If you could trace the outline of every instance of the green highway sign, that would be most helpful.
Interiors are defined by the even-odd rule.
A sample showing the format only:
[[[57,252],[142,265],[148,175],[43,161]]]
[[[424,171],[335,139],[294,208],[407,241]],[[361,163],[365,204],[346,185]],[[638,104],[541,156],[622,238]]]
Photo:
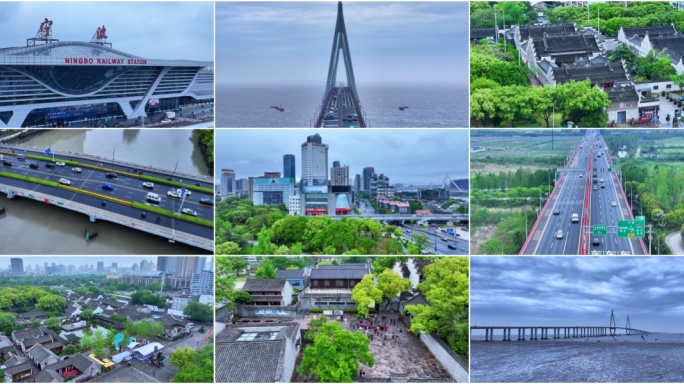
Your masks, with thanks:
[[[614,171],[617,170],[618,166],[617,165],[613,165],[610,167],[610,171]]]
[[[633,220],[622,220],[618,221],[618,237],[645,237],[645,216],[638,216]]]
[[[594,224],[592,227],[592,231],[593,235],[606,235],[607,233],[607,225],[605,224]]]

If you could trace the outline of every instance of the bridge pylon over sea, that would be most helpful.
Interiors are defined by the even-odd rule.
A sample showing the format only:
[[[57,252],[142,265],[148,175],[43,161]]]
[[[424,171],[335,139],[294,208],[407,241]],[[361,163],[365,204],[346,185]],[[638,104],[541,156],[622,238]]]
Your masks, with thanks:
[[[342,2],[339,1],[336,25],[334,35],[325,93],[314,121],[314,127],[318,128],[323,127],[368,127],[362,110],[356,86],[344,19]],[[340,55],[344,63],[346,74],[346,85],[341,86],[337,82],[337,72]]]
[[[626,327],[617,327],[615,321],[614,313],[611,309],[611,316],[609,326],[596,326],[576,325],[572,326],[534,325],[496,326],[470,326],[471,334],[473,330],[485,330],[485,341],[494,341],[495,331],[501,331],[501,341],[509,341],[516,340],[520,341],[531,340],[564,339],[573,338],[606,337],[619,336],[621,331],[624,331],[624,335],[630,335],[645,334],[649,332],[643,330],[632,328],[629,316],[627,316]],[[512,330],[517,330],[517,338],[512,338]],[[552,337],[549,336],[549,329],[552,333]],[[526,336],[529,329],[529,338]]]

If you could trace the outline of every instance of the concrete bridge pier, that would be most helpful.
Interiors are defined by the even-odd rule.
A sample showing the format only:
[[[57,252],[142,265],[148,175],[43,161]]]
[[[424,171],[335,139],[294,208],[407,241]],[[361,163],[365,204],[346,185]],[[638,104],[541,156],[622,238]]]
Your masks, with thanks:
[[[540,329],[541,333],[541,340],[547,340],[548,338],[548,328],[542,328]]]
[[[97,219],[96,215],[94,214],[90,214],[89,216],[89,220],[91,223],[95,223]]]
[[[10,189],[8,189],[6,194],[8,199],[14,199],[14,198],[16,195],[14,191]]]
[[[503,331],[503,337],[502,341],[511,341],[511,328],[504,328]]]
[[[534,340],[538,340],[538,330],[537,328],[533,328],[532,330],[531,328],[531,339]],[[534,332],[534,336],[532,338],[532,331]]]

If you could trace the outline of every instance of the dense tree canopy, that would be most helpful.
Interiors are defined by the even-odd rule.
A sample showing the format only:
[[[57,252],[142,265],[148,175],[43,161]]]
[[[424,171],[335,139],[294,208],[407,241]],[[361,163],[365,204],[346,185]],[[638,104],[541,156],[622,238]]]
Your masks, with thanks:
[[[176,349],[171,355],[170,363],[179,368],[171,382],[178,383],[190,383],[194,382],[211,383],[214,381],[214,344],[209,344],[196,350],[186,347]]]
[[[313,375],[321,382],[352,382],[358,374],[359,364],[373,367],[375,360],[369,348],[369,339],[362,333],[357,331],[353,332],[343,329],[338,322],[324,322],[318,329],[314,337],[312,345],[307,345],[304,349],[302,361],[296,370],[303,375]]]
[[[200,303],[195,301],[190,301],[182,313],[189,318],[188,319],[204,323],[212,323],[214,318],[212,306]]]
[[[404,309],[413,316],[410,331],[415,332],[422,331],[428,333],[434,332],[448,343],[455,352],[462,356],[468,356],[469,334],[469,261],[467,257],[444,257],[435,259],[433,264],[428,265],[423,269],[425,280],[419,284],[418,288],[424,293],[429,305],[409,305]]]

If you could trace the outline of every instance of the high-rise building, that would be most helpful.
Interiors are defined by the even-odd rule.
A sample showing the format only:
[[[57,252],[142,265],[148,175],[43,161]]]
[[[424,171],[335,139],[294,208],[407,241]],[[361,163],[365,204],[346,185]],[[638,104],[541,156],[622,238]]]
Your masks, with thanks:
[[[349,168],[347,165],[341,166],[339,161],[334,161],[333,166],[330,170],[331,184],[333,186],[349,186]]]
[[[148,265],[148,261],[144,259],[140,262],[140,271],[147,271]]]
[[[296,179],[295,155],[291,154],[287,154],[283,156],[283,177]]]
[[[290,196],[294,194],[295,190],[295,179],[291,178],[279,178],[258,177],[254,178],[250,178],[251,186],[251,200],[254,205],[268,205],[277,206],[284,203],[287,208],[289,205]]]
[[[369,192],[371,189],[371,179],[375,172],[374,171],[374,167],[366,167],[364,168],[363,169],[363,183],[361,187],[363,192],[364,191]]]
[[[23,276],[24,274],[23,259],[21,258],[11,258],[10,263],[11,261],[11,276]]]
[[[118,265],[118,263],[114,262],[111,265],[111,272],[113,273],[117,273]]]
[[[362,191],[361,190],[361,176],[360,174],[356,174],[354,179],[354,183],[353,187],[354,187],[353,191],[356,192]]]
[[[225,197],[229,195],[235,194],[235,179],[236,175],[233,169],[221,169],[221,183],[220,192],[222,197]]]
[[[328,145],[323,143],[320,135],[317,134],[307,137],[307,141],[301,145],[301,169],[302,167],[301,183],[303,187],[319,186],[323,186],[327,185],[328,175]]]
[[[214,273],[208,270],[204,270],[194,273],[192,276],[190,288],[192,294],[194,295],[209,294],[214,295]]]
[[[177,261],[177,268],[174,274],[174,277],[184,277],[191,278],[192,274],[196,272],[199,264],[199,258],[195,256],[182,256],[180,257],[176,257]]]
[[[104,262],[102,261],[98,261],[97,264],[97,273],[100,274],[105,273],[104,268]]]

